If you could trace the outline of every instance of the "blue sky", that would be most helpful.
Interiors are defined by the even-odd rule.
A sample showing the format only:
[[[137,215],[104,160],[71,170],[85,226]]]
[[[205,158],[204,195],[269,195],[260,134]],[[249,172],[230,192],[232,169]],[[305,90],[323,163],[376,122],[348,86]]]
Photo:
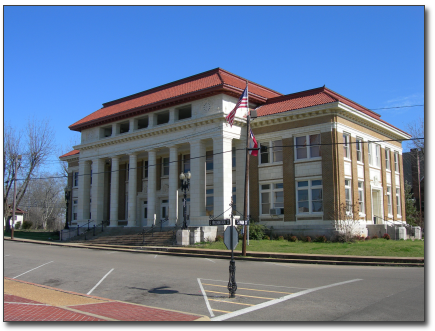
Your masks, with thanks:
[[[100,108],[103,103],[218,67],[285,94],[311,89],[324,85],[342,95],[380,114],[384,120],[405,131],[409,122],[425,116],[423,107],[384,109],[378,108],[424,104],[424,6],[374,6],[242,7],[151,7],[51,6],[4,6],[4,121],[17,128],[29,117],[48,118],[55,129],[57,143],[65,144],[74,139],[79,139],[79,133],[68,130],[68,126]],[[58,155],[54,155],[49,159],[55,161]]]

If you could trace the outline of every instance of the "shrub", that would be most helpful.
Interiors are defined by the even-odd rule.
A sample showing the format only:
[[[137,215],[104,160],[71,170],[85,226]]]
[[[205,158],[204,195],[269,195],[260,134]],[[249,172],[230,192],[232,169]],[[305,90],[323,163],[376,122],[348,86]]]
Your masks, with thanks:
[[[223,242],[223,236],[219,235],[217,235],[216,238],[216,242]]]
[[[270,240],[270,237],[268,235],[264,235],[263,239],[266,240]]]
[[[317,236],[315,240],[315,242],[324,243],[328,242],[327,241],[327,238],[323,235],[321,236]]]
[[[284,240],[284,236],[279,236],[278,239],[279,241],[283,241]]]
[[[294,242],[298,242],[298,238],[295,236],[291,236],[289,240],[289,241]]]
[[[366,237],[365,238],[366,241],[371,239],[370,236],[368,236]]]
[[[390,240],[390,235],[386,233],[383,235],[383,237],[384,239],[389,240]]]
[[[377,235],[373,235],[372,238],[373,239],[378,239],[378,236]]]
[[[15,223],[15,228],[16,230],[20,229],[21,225],[21,221],[19,221]]]
[[[312,242],[312,238],[310,236],[306,236],[305,239],[306,242]]]
[[[249,235],[250,239],[256,240],[260,240],[263,239],[265,230],[265,226],[260,224],[251,224],[249,227]]]
[[[32,227],[33,223],[30,221],[24,221],[22,225],[22,229],[29,229]]]

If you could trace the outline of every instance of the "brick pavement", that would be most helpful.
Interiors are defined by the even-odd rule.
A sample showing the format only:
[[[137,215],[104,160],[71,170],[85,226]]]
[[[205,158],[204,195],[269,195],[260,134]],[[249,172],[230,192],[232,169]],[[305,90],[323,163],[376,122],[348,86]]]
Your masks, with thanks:
[[[59,289],[51,287],[8,278],[4,277],[4,322],[21,321],[206,321],[210,319],[205,316],[169,310],[97,297]]]

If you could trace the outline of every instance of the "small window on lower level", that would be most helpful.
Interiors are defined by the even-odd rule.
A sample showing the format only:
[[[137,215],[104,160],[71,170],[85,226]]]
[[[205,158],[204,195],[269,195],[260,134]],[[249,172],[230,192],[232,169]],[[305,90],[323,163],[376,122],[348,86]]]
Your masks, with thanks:
[[[157,125],[165,124],[169,122],[170,115],[168,111],[170,110],[166,111],[156,114],[157,120]]]
[[[144,118],[139,118],[137,121],[138,130],[139,129],[143,129],[148,127],[148,117],[142,117]]]
[[[178,120],[182,120],[184,119],[191,118],[192,116],[192,109],[191,105],[187,105],[177,109],[178,113]]]

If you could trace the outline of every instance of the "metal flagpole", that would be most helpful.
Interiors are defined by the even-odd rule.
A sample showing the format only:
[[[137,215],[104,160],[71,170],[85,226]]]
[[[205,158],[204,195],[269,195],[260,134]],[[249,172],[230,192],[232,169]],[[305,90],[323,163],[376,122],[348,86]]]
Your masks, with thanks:
[[[249,150],[250,128],[250,123],[249,102],[248,81],[246,81],[247,101],[247,124],[246,147],[246,154],[245,177],[245,184],[244,205],[244,209],[243,216],[244,214],[244,219],[246,222],[248,215],[248,195],[249,167]],[[242,247],[242,256],[246,256],[246,245],[247,231],[247,227],[246,223],[242,226],[244,226],[244,231]]]

